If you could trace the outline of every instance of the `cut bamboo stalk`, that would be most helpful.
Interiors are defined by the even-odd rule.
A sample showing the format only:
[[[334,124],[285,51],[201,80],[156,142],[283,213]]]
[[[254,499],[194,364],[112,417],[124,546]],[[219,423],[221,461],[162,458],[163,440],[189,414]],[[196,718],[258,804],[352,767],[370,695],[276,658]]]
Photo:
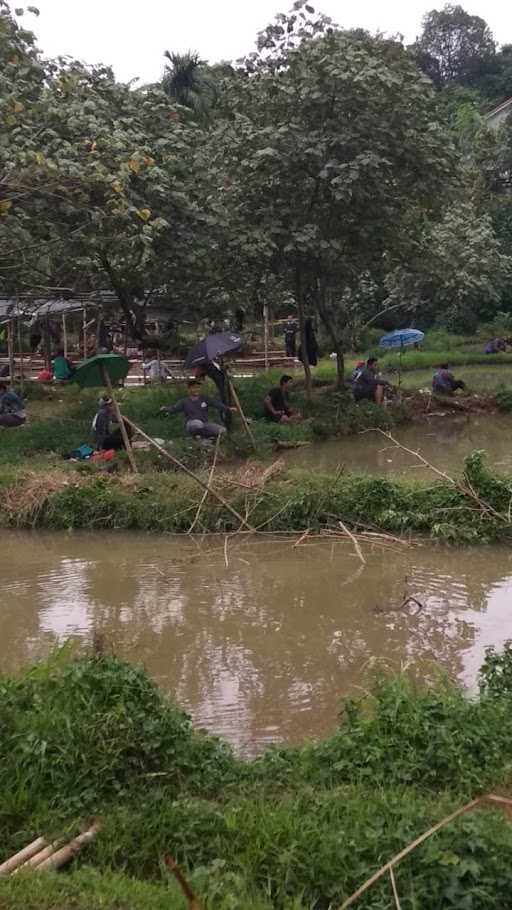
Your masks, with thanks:
[[[0,876],[9,874],[27,861],[41,851],[42,848],[46,846],[46,841],[44,837],[39,837],[0,865]]]
[[[8,356],[9,358],[9,379],[11,387],[14,385],[15,377],[14,341],[14,331],[13,329],[14,321],[10,319],[7,325]]]
[[[37,871],[51,869],[57,869],[69,862],[83,847],[94,839],[101,827],[100,823],[95,823],[87,830],[62,847],[47,858],[37,866]]]
[[[57,850],[60,845],[61,841],[55,841],[55,842],[47,846],[27,860],[16,872],[20,869],[28,870],[32,868],[37,868],[40,864],[46,860]]]
[[[203,489],[208,491],[212,497],[216,499],[249,531],[253,533],[256,531],[243,517],[243,516],[212,487],[195,474],[184,464],[172,455],[139,427],[128,418],[124,417],[125,422],[141,435],[145,439],[161,454],[182,470],[199,484]]]

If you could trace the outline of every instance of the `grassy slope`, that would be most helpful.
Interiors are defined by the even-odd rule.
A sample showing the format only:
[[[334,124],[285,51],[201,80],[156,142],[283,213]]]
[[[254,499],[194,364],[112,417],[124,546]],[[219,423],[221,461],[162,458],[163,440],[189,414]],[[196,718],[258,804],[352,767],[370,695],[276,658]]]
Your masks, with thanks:
[[[488,687],[479,701],[468,701],[460,691],[440,682],[436,688],[417,690],[403,677],[380,683],[359,703],[347,702],[338,731],[326,741],[272,750],[249,764],[236,759],[222,742],[193,732],[186,717],[166,700],[143,673],[108,657],[65,659],[62,654],[18,680],[2,679],[0,687],[0,788],[1,858],[5,858],[41,831],[51,837],[75,830],[79,822],[99,813],[105,825],[97,840],[78,859],[71,874],[45,877],[43,886],[29,878],[0,881],[1,910],[55,910],[108,907],[136,910],[140,907],[182,909],[184,904],[162,868],[162,858],[168,851],[177,859],[208,909],[305,910],[338,906],[376,868],[426,829],[476,793],[510,787],[512,762],[511,655],[489,661]],[[506,908],[512,885],[511,866],[512,826],[499,811],[483,810],[463,818],[426,843],[396,871],[403,908]],[[383,880],[358,906],[379,910],[390,907],[389,881]]]

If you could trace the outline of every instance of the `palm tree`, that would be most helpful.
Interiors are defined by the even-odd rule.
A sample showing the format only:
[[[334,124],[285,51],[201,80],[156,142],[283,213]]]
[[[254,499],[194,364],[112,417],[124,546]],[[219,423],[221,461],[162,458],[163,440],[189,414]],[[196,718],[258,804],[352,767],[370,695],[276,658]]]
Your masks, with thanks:
[[[171,65],[166,65],[162,83],[163,89],[174,102],[190,109],[199,119],[207,119],[216,97],[215,87],[206,62],[200,59],[199,55],[190,51],[184,54],[173,53],[166,51],[164,55]]]

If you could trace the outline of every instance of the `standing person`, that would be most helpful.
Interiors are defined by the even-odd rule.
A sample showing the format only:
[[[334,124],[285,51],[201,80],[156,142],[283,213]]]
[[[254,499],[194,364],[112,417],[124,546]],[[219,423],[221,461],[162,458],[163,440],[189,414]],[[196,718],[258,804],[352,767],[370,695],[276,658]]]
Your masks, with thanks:
[[[26,420],[26,413],[23,400],[17,393],[4,382],[0,381],[0,427],[11,428],[18,427],[24,424]]]
[[[385,387],[389,384],[378,376],[378,360],[374,357],[370,357],[367,361],[365,366],[354,373],[353,386],[353,391],[355,402],[366,400],[373,401],[379,405],[383,404]]]
[[[53,361],[52,368],[53,366],[53,375],[55,380],[59,382],[69,382],[74,376],[76,370],[68,358],[65,357],[63,349],[59,349]]]
[[[466,388],[464,381],[455,379],[454,375],[450,370],[448,362],[440,365],[433,377],[432,386],[434,394],[451,395],[457,390]]]
[[[285,324],[284,331],[285,348],[287,357],[296,357],[296,337],[298,329],[296,321],[291,314],[289,315]]]
[[[213,406],[223,415],[230,409],[221,401],[210,398],[201,394],[201,383],[196,379],[188,382],[188,397],[181,400],[172,406],[162,406],[159,411],[170,414],[184,413],[186,432],[195,437],[198,436],[204,439],[211,439],[223,435],[226,431],[226,427],[220,424],[209,421],[208,408]]]
[[[113,430],[111,424],[118,421],[116,420],[112,399],[107,397],[102,397],[99,401],[99,407],[93,422],[93,427],[95,435],[96,450],[101,451],[112,449],[117,451],[125,447],[120,427]],[[132,429],[125,421],[125,427],[129,440],[132,435]]]
[[[144,374],[149,373],[149,378],[151,383],[165,383],[168,377],[171,377],[171,373],[167,367],[157,356],[153,355],[152,359],[145,363],[143,363],[143,370]]]
[[[206,377],[210,378],[216,385],[220,399],[225,407],[225,411],[222,417],[226,429],[230,431],[232,424],[232,413],[235,409],[231,407],[231,399],[229,383],[228,379],[224,370],[217,361],[209,361],[194,369],[194,377],[198,382]]]
[[[304,329],[306,348],[308,360],[310,366],[316,366],[318,362],[318,347],[313,324],[313,321],[311,317],[307,317],[304,324]],[[299,348],[298,356],[302,363],[303,361],[302,343]]]
[[[280,423],[287,423],[301,418],[300,412],[294,412],[290,406],[289,397],[290,384],[294,378],[285,374],[280,379],[279,386],[270,390],[264,400],[264,406],[265,418],[270,421]]]

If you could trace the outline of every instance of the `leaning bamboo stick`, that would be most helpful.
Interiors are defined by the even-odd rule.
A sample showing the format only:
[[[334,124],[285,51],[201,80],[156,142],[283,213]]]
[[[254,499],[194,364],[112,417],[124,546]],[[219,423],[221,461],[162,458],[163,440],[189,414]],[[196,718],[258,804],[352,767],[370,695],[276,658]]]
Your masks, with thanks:
[[[123,417],[127,424],[135,430],[161,454],[182,470],[199,484],[202,488],[206,490],[226,508],[249,532],[254,533],[255,529],[247,522],[239,512],[216,491],[185,465],[166,450],[127,417]]]
[[[78,836],[37,865],[37,871],[49,869],[57,869],[69,862],[81,849],[84,846],[92,841],[100,829],[100,823],[96,822],[89,829]]]
[[[137,468],[130,440],[128,436],[124,422],[120,411],[116,396],[115,396],[108,371],[104,364],[101,364],[101,370],[104,382],[109,392],[111,398],[118,423],[120,428],[121,434],[132,472],[137,474]]]
[[[203,506],[207,498],[209,491],[207,488],[203,494],[202,498],[197,509],[194,519],[187,533],[190,535],[193,531],[197,523]],[[220,441],[220,436],[217,436],[216,441],[214,455],[211,469],[208,481],[208,487],[211,487],[213,480],[217,459]]]
[[[242,421],[242,423],[246,432],[249,437],[254,448],[256,448],[256,443],[251,429],[242,408],[238,395],[230,378],[228,378],[229,386],[232,398],[235,404],[235,406]]]
[[[337,910],[344,910],[353,904],[360,897],[378,880],[404,858],[426,840],[442,828],[460,816],[470,811],[479,805],[484,801],[485,797],[480,797],[466,804],[443,819],[417,838],[383,866],[376,872],[359,888],[346,900],[340,906]]]
[[[27,861],[41,851],[42,848],[46,846],[46,841],[44,837],[39,837],[0,865],[0,876],[9,874]]]

